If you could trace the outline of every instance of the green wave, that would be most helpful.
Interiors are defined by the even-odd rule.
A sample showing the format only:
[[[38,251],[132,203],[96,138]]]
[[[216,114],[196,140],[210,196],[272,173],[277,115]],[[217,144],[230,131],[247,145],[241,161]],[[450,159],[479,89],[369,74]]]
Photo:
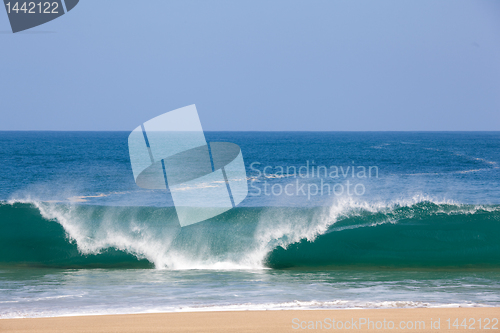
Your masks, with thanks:
[[[387,205],[379,208],[367,207],[348,207],[334,217],[326,208],[292,208],[276,207],[254,208],[237,208],[208,221],[180,229],[175,222],[175,212],[173,208],[82,206],[69,207],[55,204],[47,206],[25,203],[0,204],[0,266],[40,266],[74,268],[110,267],[127,268],[180,267],[203,268],[205,263],[229,262],[244,267],[250,262],[273,268],[359,266],[388,267],[427,267],[431,268],[454,267],[483,267],[500,268],[500,206],[486,206],[446,204],[424,201],[405,205]]]

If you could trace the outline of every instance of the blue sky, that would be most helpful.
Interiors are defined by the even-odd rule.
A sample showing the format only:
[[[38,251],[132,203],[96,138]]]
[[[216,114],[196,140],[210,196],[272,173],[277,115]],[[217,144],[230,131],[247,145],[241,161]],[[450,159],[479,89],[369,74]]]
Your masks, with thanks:
[[[164,112],[196,103],[204,130],[305,130],[309,131],[462,130],[500,130],[500,1],[494,1],[236,1],[186,0],[170,1],[82,0],[71,12],[53,21],[22,33],[11,34],[6,11],[0,9],[0,130],[132,130],[141,123]]]

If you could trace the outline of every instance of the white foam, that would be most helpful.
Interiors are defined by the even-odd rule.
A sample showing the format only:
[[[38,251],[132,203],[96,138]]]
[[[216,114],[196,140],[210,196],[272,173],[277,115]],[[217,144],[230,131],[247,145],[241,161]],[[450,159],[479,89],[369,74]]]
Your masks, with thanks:
[[[31,318],[56,317],[75,316],[106,315],[131,314],[160,313],[197,312],[236,311],[267,311],[290,310],[327,310],[350,309],[380,309],[403,308],[444,308],[475,307],[489,307],[490,305],[479,303],[470,302],[458,303],[436,303],[413,301],[381,301],[377,302],[361,301],[340,300],[328,301],[296,301],[291,302],[271,303],[254,303],[218,304],[210,304],[195,306],[166,306],[146,307],[136,306],[128,308],[96,308],[84,310],[80,309],[69,310],[69,309],[38,310],[24,311],[13,311],[5,312],[0,314],[0,319]]]

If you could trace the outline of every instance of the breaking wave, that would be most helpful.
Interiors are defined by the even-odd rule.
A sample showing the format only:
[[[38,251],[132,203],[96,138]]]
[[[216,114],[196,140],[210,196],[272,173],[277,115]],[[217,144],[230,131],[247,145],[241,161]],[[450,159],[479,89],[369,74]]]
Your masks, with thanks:
[[[330,207],[296,208],[290,207],[239,207],[202,223],[180,228],[174,208],[97,206],[48,202],[29,200],[0,202],[0,265],[64,267],[106,267],[176,269],[250,269],[312,267],[365,266],[412,267],[500,267],[500,205],[469,205],[434,200],[424,197],[416,197],[411,199],[386,203],[358,202],[350,198],[338,200]]]

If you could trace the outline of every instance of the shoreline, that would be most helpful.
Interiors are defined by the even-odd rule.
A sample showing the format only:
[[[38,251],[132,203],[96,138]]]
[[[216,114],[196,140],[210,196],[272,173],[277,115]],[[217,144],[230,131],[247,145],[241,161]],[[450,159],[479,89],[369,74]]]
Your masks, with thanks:
[[[380,309],[278,310],[207,311],[112,315],[89,315],[35,318],[0,319],[0,332],[7,332],[109,332],[278,332],[316,331],[361,332],[411,331],[416,332],[468,332],[473,329],[480,331],[486,329],[486,323],[492,332],[500,329],[500,307],[458,307],[456,308],[402,308]]]

